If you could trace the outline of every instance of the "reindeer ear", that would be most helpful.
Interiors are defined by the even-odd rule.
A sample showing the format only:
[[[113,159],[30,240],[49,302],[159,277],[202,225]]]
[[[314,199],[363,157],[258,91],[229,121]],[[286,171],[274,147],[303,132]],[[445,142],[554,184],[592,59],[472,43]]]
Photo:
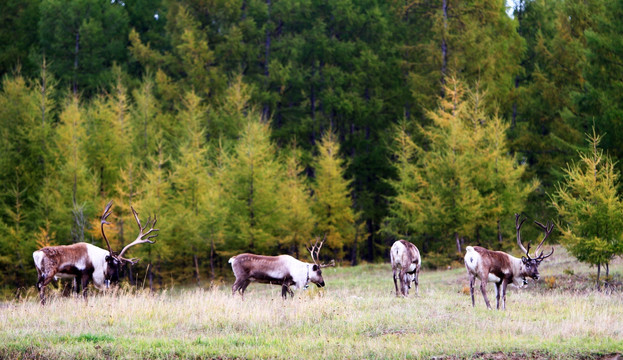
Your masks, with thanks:
[[[318,265],[316,264],[314,264],[312,268],[313,271],[318,271],[319,269]]]
[[[525,256],[521,256],[523,257],[521,258],[523,263],[526,264],[528,260]]]
[[[110,255],[106,255],[105,260],[108,262],[111,258],[111,256]]]

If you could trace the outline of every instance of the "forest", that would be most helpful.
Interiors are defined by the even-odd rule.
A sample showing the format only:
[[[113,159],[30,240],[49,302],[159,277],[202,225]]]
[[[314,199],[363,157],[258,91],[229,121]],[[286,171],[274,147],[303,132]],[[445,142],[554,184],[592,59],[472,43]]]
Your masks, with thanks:
[[[104,248],[99,221],[106,202],[115,201],[106,232],[117,252],[139,233],[130,206],[137,210],[142,221],[156,217],[159,234],[154,244],[133,247],[129,256],[142,259],[127,275],[145,279],[150,289],[185,283],[204,286],[230,272],[228,258],[242,252],[271,255],[288,253],[307,262],[306,246],[317,238],[327,238],[320,257],[344,265],[388,261],[388,249],[397,238],[416,243],[428,268],[458,265],[467,244],[516,252],[515,212],[540,222],[555,221],[558,232],[552,236],[580,260],[607,270],[609,261],[623,252],[623,211],[618,182],[623,154],[623,23],[623,2],[598,0],[465,0],[180,0],[4,0],[0,4],[0,284],[6,295],[37,281],[31,253],[44,246],[88,242]],[[541,236],[536,226],[525,225],[525,238],[533,242]]]

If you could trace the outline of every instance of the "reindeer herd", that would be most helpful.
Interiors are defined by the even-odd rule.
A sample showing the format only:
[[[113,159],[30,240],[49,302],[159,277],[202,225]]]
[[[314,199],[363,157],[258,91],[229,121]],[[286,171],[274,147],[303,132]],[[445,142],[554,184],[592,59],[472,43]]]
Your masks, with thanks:
[[[38,275],[37,286],[41,304],[45,305],[45,288],[53,280],[60,278],[72,278],[76,280],[76,293],[82,288],[82,297],[87,298],[87,287],[90,281],[98,289],[102,290],[118,283],[122,265],[127,264],[135,265],[139,260],[135,258],[128,259],[123,256],[128,249],[136,245],[146,243],[153,244],[159,230],[154,228],[157,221],[156,217],[142,225],[137,212],[130,207],[140,232],[134,241],[127,245],[118,253],[113,251],[106,236],[104,226],[110,224],[107,220],[111,213],[112,200],[106,206],[100,220],[102,236],[107,245],[107,250],[84,242],[68,245],[48,246],[34,252],[33,257]],[[548,222],[546,226],[535,220],[535,224],[544,231],[544,236],[537,247],[533,258],[529,253],[530,243],[527,248],[522,244],[520,229],[526,219],[520,220],[520,215],[515,214],[515,221],[517,244],[524,254],[521,259],[500,251],[494,251],[478,246],[467,246],[464,261],[468,273],[472,306],[475,306],[474,287],[476,278],[480,279],[480,288],[487,308],[492,309],[486,293],[486,283],[494,282],[498,310],[502,300],[502,310],[506,307],[506,288],[511,284],[520,288],[526,286],[528,278],[539,280],[538,266],[546,258],[553,254],[554,249],[546,256],[541,249],[543,244],[553,230],[554,225]],[[267,256],[245,253],[231,257],[229,261],[236,279],[232,287],[232,296],[238,291],[243,299],[245,290],[251,282],[257,282],[282,286],[282,296],[285,300],[288,294],[293,297],[294,293],[291,287],[295,289],[307,288],[311,282],[321,288],[326,286],[322,275],[322,268],[336,265],[333,260],[328,264],[321,264],[319,260],[319,252],[326,239],[321,240],[317,239],[315,244],[308,248],[313,263],[303,262],[289,255]],[[419,275],[422,261],[419,251],[416,246],[406,240],[398,240],[391,247],[390,256],[396,295],[406,297],[413,282],[417,296],[419,289]]]

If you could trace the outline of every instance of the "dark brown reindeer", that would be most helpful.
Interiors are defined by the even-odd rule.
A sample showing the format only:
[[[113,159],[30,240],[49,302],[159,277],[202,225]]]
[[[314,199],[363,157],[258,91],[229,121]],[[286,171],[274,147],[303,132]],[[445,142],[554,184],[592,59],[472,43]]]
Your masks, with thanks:
[[[315,284],[319,287],[325,286],[321,269],[328,266],[335,266],[334,260],[329,264],[320,264],[318,254],[327,236],[320,242],[318,238],[315,244],[308,249],[311,255],[313,263],[307,263],[298,260],[289,255],[267,256],[245,253],[234,256],[227,261],[231,264],[236,279],[232,287],[232,296],[237,290],[244,299],[244,293],[246,289],[251,282],[257,282],[278,285],[282,286],[282,297],[286,300],[288,293],[292,298],[295,292],[289,287],[293,285],[295,289],[306,288],[310,282]]]
[[[106,206],[101,217],[101,233],[107,245],[108,251],[92,244],[81,242],[76,244],[45,247],[32,253],[38,275],[37,287],[39,291],[41,304],[45,304],[45,288],[53,280],[60,278],[76,278],[78,282],[77,291],[82,287],[83,297],[87,298],[87,286],[90,280],[95,287],[101,290],[119,282],[119,275],[121,271],[121,266],[125,263],[136,264],[139,260],[134,258],[130,259],[123,257],[127,250],[136,245],[144,243],[155,243],[151,239],[157,236],[154,232],[159,230],[154,228],[157,221],[156,217],[152,220],[148,220],[146,224],[142,226],[136,211],[131,207],[132,212],[139,228],[139,234],[135,240],[123,248],[119,254],[114,253],[104,232],[104,225],[110,225],[107,219],[111,212],[112,200]],[[149,225],[149,231],[144,231]]]
[[[480,286],[487,308],[491,308],[486,292],[486,282],[494,282],[495,286],[497,305],[498,310],[500,307],[500,297],[502,297],[502,308],[505,309],[506,297],[506,289],[508,284],[512,284],[518,287],[522,287],[527,284],[528,276],[538,281],[539,277],[538,265],[546,258],[553,254],[554,249],[548,254],[544,256],[542,251],[539,253],[544,242],[552,232],[555,224],[548,222],[546,226],[537,221],[534,222],[544,231],[544,235],[535,252],[535,257],[533,258],[529,255],[530,243],[527,249],[522,245],[520,231],[521,227],[526,219],[520,220],[520,215],[515,213],[516,223],[517,243],[525,255],[520,259],[506,253],[498,251],[493,251],[477,246],[470,246],[466,247],[465,264],[469,276],[472,305],[475,306],[474,293],[474,286],[476,278],[480,279]]]
[[[414,282],[416,287],[416,296],[419,292],[419,273],[421,266],[421,257],[419,251],[416,246],[409,242],[404,240],[397,240],[392,246],[390,250],[390,257],[393,273],[393,278],[396,292],[396,296],[408,296],[408,293],[411,283]],[[400,287],[400,293],[398,287],[397,278],[399,279]]]

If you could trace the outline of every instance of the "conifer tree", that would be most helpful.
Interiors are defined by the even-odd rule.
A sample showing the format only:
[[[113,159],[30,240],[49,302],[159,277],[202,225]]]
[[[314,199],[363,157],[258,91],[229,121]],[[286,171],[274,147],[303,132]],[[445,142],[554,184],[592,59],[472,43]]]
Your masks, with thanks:
[[[284,210],[280,205],[279,194],[284,175],[283,166],[277,161],[277,150],[275,146],[270,140],[270,130],[269,123],[262,120],[260,116],[256,111],[252,111],[248,116],[247,122],[238,141],[234,146],[234,151],[226,167],[223,181],[224,193],[224,203],[228,210],[226,226],[226,250],[248,251],[263,254],[271,254],[276,253],[278,246],[278,237],[283,228]]]
[[[283,207],[283,211],[282,234],[279,238],[280,246],[298,257],[299,253],[310,242],[316,221],[310,205],[311,205],[310,189],[301,175],[304,169],[301,167],[299,159],[299,151],[292,145],[289,153],[284,160],[285,164],[285,175],[279,192],[280,202],[279,206]]]
[[[623,26],[620,21],[623,14],[623,5],[619,2],[612,2],[606,1],[603,12],[591,13],[591,17],[595,20],[595,24],[583,33],[586,40],[586,66],[583,73],[586,81],[583,91],[574,98],[576,104],[586,120],[593,120],[596,131],[602,134],[601,146],[608,154],[616,159],[620,159],[623,155],[621,144],[623,140],[623,132],[621,128],[621,120],[623,116],[623,98],[621,90],[623,83],[623,64],[620,60],[623,55],[623,45],[620,41]],[[620,172],[622,168],[621,161],[615,163]]]
[[[97,194],[98,182],[89,170],[86,158],[86,145],[88,141],[84,116],[84,111],[81,107],[77,97],[71,95],[59,117],[59,123],[56,128],[56,142],[55,147],[58,156],[57,165],[48,189],[55,198],[56,207],[53,214],[58,214],[54,219],[53,223],[60,238],[76,242],[86,241],[86,233],[89,227],[88,219],[98,211],[93,202]],[[70,229],[66,229],[67,224],[70,224]]]
[[[445,97],[441,99],[439,110],[428,112],[433,125],[421,129],[426,141],[425,147],[416,146],[404,126],[400,128],[396,137],[396,155],[399,178],[392,183],[397,194],[391,201],[390,210],[384,229],[386,233],[418,241],[424,252],[451,253],[453,248],[460,253],[467,238],[471,243],[497,248],[503,247],[504,226],[500,226],[500,222],[511,222],[512,212],[519,212],[523,207],[529,193],[535,189],[536,183],[524,184],[521,180],[525,168],[517,164],[514,158],[508,155],[505,134],[508,128],[499,117],[487,114],[485,101],[477,90],[465,92],[461,83],[453,79],[449,79]]]
[[[318,154],[315,160],[315,182],[313,186],[314,196],[313,212],[318,222],[316,232],[322,237],[326,236],[325,247],[333,251],[334,256],[338,259],[343,259],[345,252],[355,241],[355,224],[356,220],[352,205],[350,190],[351,181],[345,178],[345,162],[339,155],[340,147],[336,134],[332,131],[328,131],[323,136],[318,145]]]
[[[45,177],[49,160],[44,141],[49,129],[49,124],[42,123],[40,104],[41,97],[37,89],[30,86],[20,74],[11,78],[4,77],[0,94],[0,163],[0,220],[6,225],[6,236],[4,240],[8,242],[9,255],[3,259],[7,262],[14,261],[17,266],[17,271],[12,271],[9,282],[18,287],[24,284],[32,270],[28,264],[30,255],[36,248],[36,244],[34,234],[43,223],[40,218],[38,201],[44,184],[41,180]]]
[[[200,261],[201,255],[206,253],[207,246],[205,221],[206,215],[206,194],[208,190],[208,175],[206,162],[205,123],[205,108],[200,97],[193,92],[187,92],[183,100],[183,106],[180,110],[177,117],[184,129],[179,158],[174,160],[172,172],[170,179],[172,191],[168,200],[168,209],[167,226],[177,242],[178,256],[188,259],[192,259],[193,269],[193,277],[197,284],[201,284],[201,266]]]
[[[554,193],[550,195],[552,203],[560,217],[560,222],[558,227],[562,233],[561,242],[578,260],[597,266],[597,279],[598,285],[602,266],[606,268],[606,276],[609,276],[609,264],[613,257],[623,254],[623,203],[617,191],[619,173],[615,170],[613,161],[599,148],[601,137],[593,130],[593,134],[586,134],[589,145],[588,152],[579,154],[580,162],[571,164],[565,169],[565,181],[558,185]]]
[[[140,257],[144,259],[143,264],[149,264],[147,271],[148,286],[152,291],[156,286],[157,281],[161,288],[163,277],[162,271],[163,259],[169,259],[172,253],[172,248],[177,244],[173,241],[177,235],[168,229],[174,229],[173,220],[170,220],[171,215],[167,212],[168,198],[170,191],[170,184],[165,165],[170,159],[164,155],[162,144],[157,144],[157,154],[148,158],[149,164],[143,168],[143,173],[141,185],[141,190],[134,202],[137,208],[141,208],[141,213],[152,214],[158,219],[158,226],[161,230],[157,242],[158,246],[147,246],[141,250],[145,255]]]

